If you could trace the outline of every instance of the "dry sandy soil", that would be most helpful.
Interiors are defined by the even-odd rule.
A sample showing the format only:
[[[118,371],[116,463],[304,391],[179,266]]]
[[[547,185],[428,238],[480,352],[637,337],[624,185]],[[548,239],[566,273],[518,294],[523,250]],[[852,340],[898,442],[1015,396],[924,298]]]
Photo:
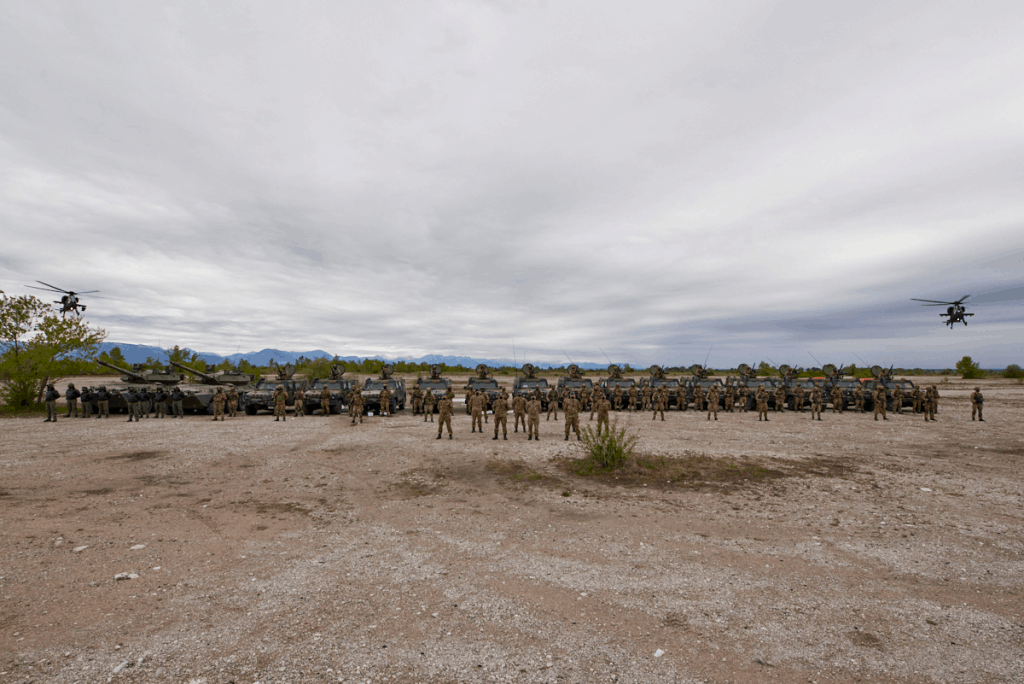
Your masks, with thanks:
[[[215,424],[206,417],[144,421],[6,419],[0,428],[0,682],[168,682],[218,684],[264,682],[1024,682],[1024,488],[1022,482],[1024,387],[1008,381],[986,381],[987,423],[971,422],[965,381],[943,384],[939,422],[927,424],[918,416],[825,415],[820,423],[790,412],[759,424],[754,413],[722,413],[717,423],[690,411],[652,422],[649,415],[619,415],[619,423],[640,434],[638,450],[647,458],[668,457],[659,471],[634,466],[616,478],[571,475],[564,460],[579,453],[561,438],[563,422],[542,422],[540,443],[511,431],[507,441],[469,432],[470,418],[457,411],[455,440],[435,440],[436,426],[406,413],[353,426],[344,417],[242,417]]]

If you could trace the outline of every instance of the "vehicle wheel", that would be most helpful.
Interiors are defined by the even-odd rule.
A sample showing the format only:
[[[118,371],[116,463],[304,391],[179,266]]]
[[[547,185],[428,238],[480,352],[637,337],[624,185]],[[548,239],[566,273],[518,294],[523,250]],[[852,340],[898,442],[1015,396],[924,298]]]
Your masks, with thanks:
[[[257,407],[253,405],[247,405],[245,408],[245,413],[248,415],[253,416],[257,415]]]

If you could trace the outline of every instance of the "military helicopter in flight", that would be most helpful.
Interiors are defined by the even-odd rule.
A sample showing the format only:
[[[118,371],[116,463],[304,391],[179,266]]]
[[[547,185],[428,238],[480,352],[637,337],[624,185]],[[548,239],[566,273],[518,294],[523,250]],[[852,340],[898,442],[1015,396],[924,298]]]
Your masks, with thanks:
[[[939,314],[942,317],[948,317],[944,324],[949,326],[951,330],[955,322],[961,322],[966,326],[967,324],[966,317],[975,315],[972,313],[966,313],[966,309],[964,302],[972,295],[966,295],[953,302],[948,302],[911,298],[912,301],[926,302],[923,306],[947,306],[947,313]]]
[[[37,289],[50,292],[60,292],[64,293],[60,300],[52,303],[61,304],[61,313],[63,317],[67,312],[72,312],[80,316],[82,311],[86,310],[86,305],[79,303],[79,295],[100,292],[97,290],[78,293],[61,289],[41,281],[35,281],[48,287],[44,288],[31,286],[25,286],[33,289]]]

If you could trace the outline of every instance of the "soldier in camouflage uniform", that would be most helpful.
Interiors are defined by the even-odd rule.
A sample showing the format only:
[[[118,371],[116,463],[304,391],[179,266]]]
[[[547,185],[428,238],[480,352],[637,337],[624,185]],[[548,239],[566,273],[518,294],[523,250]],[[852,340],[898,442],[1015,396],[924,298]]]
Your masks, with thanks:
[[[611,409],[611,404],[603,394],[598,398],[597,413],[598,417],[597,430],[597,434],[601,435],[601,426],[604,425],[606,435],[610,433],[609,417],[609,412]]]
[[[622,402],[623,392],[621,387],[615,386],[613,393],[613,407],[615,411],[621,411],[622,407]]]
[[[423,410],[423,392],[419,386],[414,386],[411,392],[411,401],[414,416],[419,414],[419,412]]]
[[[502,429],[503,435],[503,439],[507,441],[507,419],[508,405],[506,396],[504,393],[495,399],[492,406],[495,418],[494,429],[494,439],[498,440],[498,435],[499,425]]]
[[[794,410],[802,414],[805,400],[805,390],[801,384],[797,383],[794,389]]]
[[[902,414],[903,390],[898,384],[894,389],[892,394],[893,400],[893,405],[892,405],[894,414]]]
[[[704,411],[704,392],[703,388],[700,384],[695,382],[693,387],[694,401],[694,410],[700,412]]]
[[[970,400],[972,409],[972,421],[975,421],[975,415],[980,422],[985,422],[982,416],[983,410],[983,405],[984,399],[979,387],[975,387],[974,390],[970,396]]]
[[[736,388],[731,384],[726,386],[724,395],[725,397],[725,412],[734,412],[735,408],[736,394]]]
[[[628,403],[627,407],[630,412],[634,412],[637,410],[638,398],[639,393],[635,386],[631,386],[628,391]]]
[[[874,402],[874,420],[878,421],[878,415],[882,414],[883,420],[887,420],[886,411],[886,391],[884,386],[880,383],[877,383],[873,394]]]
[[[855,407],[857,411],[863,413],[865,410],[865,399],[863,389],[860,382],[858,382],[855,387],[853,394],[855,402]]]
[[[548,401],[548,408],[546,420],[550,420],[553,412],[557,422],[558,418],[558,404],[559,396],[556,388],[552,387],[548,393],[547,397]]]
[[[708,394],[708,420],[711,420],[712,412],[714,415],[714,420],[717,421],[718,415],[720,397],[718,385],[712,385]]]
[[[589,405],[589,420],[593,420],[594,415],[597,411],[601,399],[605,397],[604,390],[599,387],[594,387],[594,388],[591,394],[591,399]]]
[[[581,405],[581,410],[587,410],[591,405],[591,391],[585,384],[581,389],[578,395],[578,399]]]
[[[917,414],[922,412],[922,395],[921,391],[919,387],[915,386],[911,395],[913,403],[913,413]]]
[[[470,403],[471,420],[472,428],[471,432],[476,432],[478,426],[481,433],[483,433],[482,424],[484,401],[483,393],[478,391],[469,399]]]
[[[934,421],[935,403],[936,405],[935,396],[937,389],[935,391],[934,386],[927,388],[924,395],[923,408],[924,417],[925,421]]]
[[[76,389],[74,383],[69,383],[65,394],[67,409],[67,417],[72,418],[78,418],[78,400],[82,393]]]
[[[435,396],[431,390],[427,390],[424,394],[423,401],[424,422],[427,422],[429,416],[430,422],[434,422],[434,418]]]
[[[240,396],[236,388],[233,385],[227,393],[228,403],[228,413],[230,417],[236,417],[237,413]]]
[[[305,415],[304,410],[304,404],[306,393],[301,387],[297,387],[293,395],[294,417],[301,417]]]
[[[759,422],[763,420],[767,422],[769,420],[768,415],[768,407],[767,403],[768,399],[768,394],[763,385],[758,387],[754,395]]]
[[[931,387],[932,393],[932,401],[931,416],[932,420],[935,420],[934,415],[938,408],[939,398],[939,392],[936,385],[933,384]]]
[[[223,390],[223,388],[218,386],[212,400],[214,412],[213,421],[217,421],[218,417],[219,417],[222,423],[224,420],[224,409],[227,402],[227,397]]]
[[[570,392],[568,398],[563,405],[563,409],[565,421],[565,441],[569,439],[570,429],[574,430],[578,441],[580,439],[579,424],[579,414],[582,408],[574,393]]]
[[[286,412],[287,392],[282,384],[276,385],[276,387],[272,396],[274,403],[274,410],[275,422],[280,421],[286,421]]]
[[[653,390],[651,386],[647,385],[641,390],[642,410],[645,411],[652,409],[652,402]],[[685,411],[685,408],[681,409]]]
[[[351,424],[356,424],[357,416],[359,424],[363,422],[363,416],[364,400],[359,387],[352,390],[349,399],[349,413],[351,417]]]
[[[514,417],[514,432],[517,432],[521,422],[525,433],[526,429],[526,409],[527,401],[525,397],[521,395],[516,395],[512,401],[512,406]]]
[[[390,403],[392,394],[385,382],[382,387],[378,395],[380,414],[382,416],[390,415],[391,411],[391,407]]]
[[[823,389],[818,385],[817,381],[814,381],[810,395],[811,403],[811,416],[812,420],[816,419],[821,422],[821,410],[823,398]]]
[[[322,389],[320,395],[320,399],[322,414],[324,416],[330,415],[330,409],[331,391],[326,385]]]
[[[652,399],[653,404],[652,417],[652,421],[656,420],[660,411],[661,419],[664,422],[664,412],[667,402],[667,397],[663,387],[653,390]]]
[[[85,418],[91,418],[92,408],[91,403],[94,397],[94,393],[91,387],[87,386],[83,388],[81,397],[83,416]]]
[[[775,403],[775,412],[782,412],[785,408],[785,403],[786,389],[784,385],[780,384],[776,389],[774,393]]]
[[[438,403],[438,433],[436,439],[441,439],[443,427],[447,427],[448,435],[449,439],[453,439],[452,432],[452,417],[453,411],[452,398],[446,394]]]
[[[57,422],[57,413],[56,402],[59,398],[60,394],[55,388],[54,384],[48,384],[45,396],[45,401],[47,414],[47,418],[42,422]],[[129,412],[129,423],[131,420],[131,412]]]
[[[541,412],[541,400],[538,393],[527,402],[526,411],[527,409],[527,426],[528,440],[535,440],[539,441],[539,416]]]
[[[741,412],[747,412],[748,408],[749,394],[749,390],[745,383],[741,383],[737,392]]]
[[[154,395],[154,405],[155,413],[153,417],[163,419],[166,415],[167,403],[167,394],[165,388],[161,387],[158,387]]]
[[[832,409],[834,413],[843,413],[843,393],[842,389],[839,385],[835,385],[831,392]]]

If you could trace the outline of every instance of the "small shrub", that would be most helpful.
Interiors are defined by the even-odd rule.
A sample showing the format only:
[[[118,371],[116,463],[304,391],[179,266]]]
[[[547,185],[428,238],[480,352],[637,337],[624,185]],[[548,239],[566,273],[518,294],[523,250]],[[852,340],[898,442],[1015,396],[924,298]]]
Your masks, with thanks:
[[[1024,378],[1024,371],[1018,364],[1008,364],[1002,374],[1004,378],[1013,379],[1019,379]]]
[[[956,365],[956,369],[963,379],[973,379],[984,378],[986,375],[977,362],[974,362],[970,356],[964,356]]]
[[[596,431],[588,425],[581,431],[580,448],[587,454],[579,463],[579,474],[587,474],[596,470],[608,471],[622,468],[633,454],[637,442],[639,438],[638,434],[627,434],[626,428],[620,428],[613,424],[609,430],[602,432]]]

